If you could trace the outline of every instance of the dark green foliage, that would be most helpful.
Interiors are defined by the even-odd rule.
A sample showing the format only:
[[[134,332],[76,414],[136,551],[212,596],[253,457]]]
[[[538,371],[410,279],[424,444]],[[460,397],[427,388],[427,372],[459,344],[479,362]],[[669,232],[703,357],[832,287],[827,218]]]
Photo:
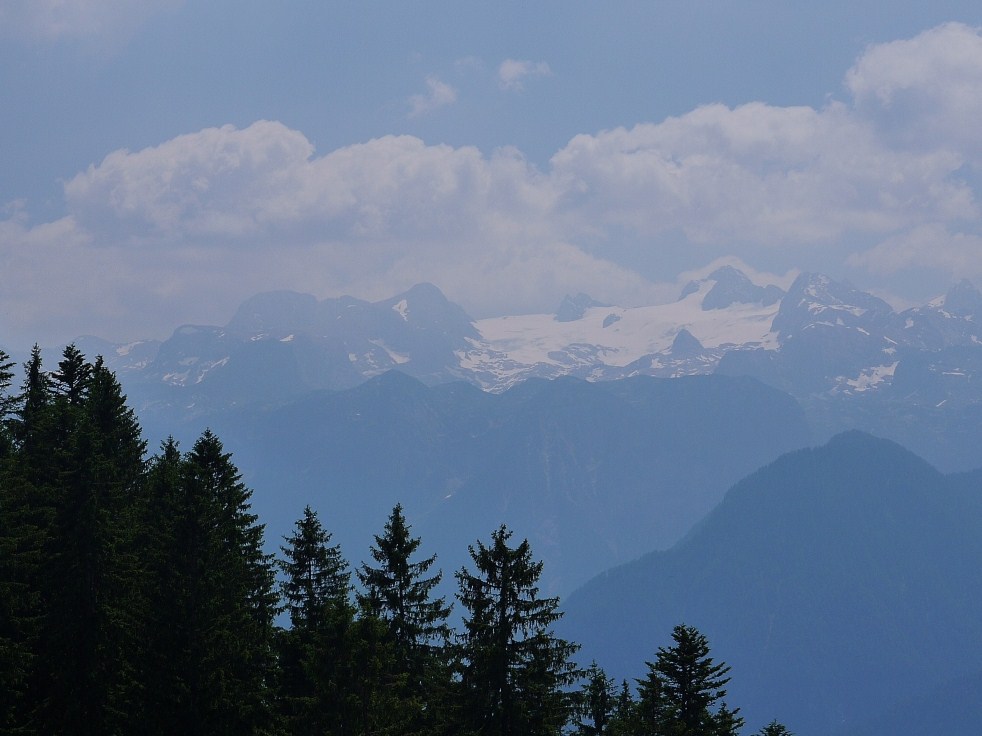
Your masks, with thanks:
[[[649,663],[649,680],[658,679],[661,683],[661,698],[666,707],[665,716],[672,733],[696,736],[709,735],[715,733],[715,718],[711,709],[714,704],[725,696],[729,667],[722,663],[714,663],[709,655],[710,649],[706,637],[693,627],[682,624],[675,627],[672,634],[674,645],[670,647],[659,647],[655,664]]]
[[[339,546],[330,544],[331,536],[323,527],[316,513],[308,505],[304,510],[304,517],[297,522],[294,534],[286,539],[287,544],[281,548],[283,555],[279,565],[285,577],[281,585],[282,594],[293,628],[297,630],[312,630],[316,627],[325,606],[348,604],[351,590],[350,573]]]
[[[16,460],[21,475],[35,483],[49,470],[44,444],[46,431],[50,423],[50,408],[53,398],[50,379],[43,369],[43,364],[39,346],[34,345],[29,361],[25,366],[25,378],[19,400],[19,405],[11,423],[13,436],[19,451]]]
[[[330,544],[331,535],[324,529],[316,513],[308,505],[282,549],[283,557],[279,563],[284,576],[281,586],[282,596],[293,626],[279,635],[280,684],[279,689],[280,708],[287,732],[291,734],[344,733],[344,723],[352,721],[353,701],[350,667],[346,664],[350,656],[354,610],[350,600],[350,572],[338,546]]]
[[[757,732],[757,736],[795,736],[785,726],[774,720]]]
[[[618,706],[618,696],[614,682],[594,661],[585,673],[586,682],[578,694],[576,705],[577,720],[575,733],[585,736],[598,736],[609,733],[608,725]]]
[[[0,733],[13,728],[18,720],[18,710],[24,706],[22,696],[25,680],[31,667],[32,655],[29,643],[34,622],[36,593],[32,592],[30,571],[36,568],[38,559],[29,552],[38,547],[33,530],[27,522],[31,507],[23,502],[23,485],[11,470],[11,461],[14,448],[9,421],[15,402],[9,391],[14,376],[13,363],[5,352],[0,349]]]
[[[32,354],[21,417],[30,465],[22,465],[23,479],[42,513],[37,517],[38,564],[40,609],[33,682],[37,724],[43,732],[116,733],[125,730],[133,717],[134,680],[131,673],[138,655],[136,629],[140,570],[135,548],[134,521],[143,472],[143,445],[138,424],[126,405],[115,376],[99,362],[92,366],[70,345],[50,383],[40,377],[39,353]]]
[[[420,544],[420,539],[412,537],[401,506],[397,503],[386,523],[383,535],[376,535],[371,554],[378,567],[363,563],[358,572],[358,577],[367,592],[359,598],[364,607],[376,608],[381,618],[386,621],[403,665],[408,669],[418,669],[434,645],[442,644],[448,633],[446,619],[451,611],[444,598],[432,598],[432,592],[443,576],[440,572],[426,576],[436,559],[435,555],[418,561],[412,559]]]
[[[723,700],[729,668],[725,664],[713,662],[706,638],[692,626],[678,625],[673,630],[673,647],[659,647],[655,662],[647,662],[647,676],[637,681],[638,688],[637,699],[632,698],[628,684],[624,683],[611,713],[605,733],[621,736],[737,736],[744,724],[738,709],[730,709]]]
[[[403,717],[401,727],[403,733],[426,731],[434,729],[438,700],[446,694],[449,678],[445,646],[450,632],[446,620],[451,608],[442,597],[433,597],[433,590],[441,581],[442,573],[428,574],[435,561],[435,555],[419,560],[413,559],[421,540],[412,536],[401,507],[397,503],[389,516],[382,535],[376,535],[370,554],[378,566],[363,563],[357,575],[365,590],[358,598],[363,612],[377,618],[384,623],[392,653],[392,670],[384,677],[389,687],[389,697],[394,698]]]
[[[192,718],[190,713],[188,672],[194,666],[189,649],[190,587],[195,568],[184,546],[189,525],[186,498],[182,492],[182,458],[176,442],[170,437],[149,463],[146,481],[144,516],[141,526],[146,571],[144,595],[146,605],[143,626],[144,651],[138,676],[143,686],[143,708],[147,716],[147,733],[164,735],[187,727]]]
[[[159,455],[151,461],[147,479],[145,530],[149,583],[146,595],[149,602],[145,620],[145,658],[141,673],[144,687],[147,733],[224,734],[257,734],[274,732],[276,721],[272,705],[275,676],[274,625],[277,603],[272,560],[262,549],[262,527],[248,509],[251,492],[242,484],[239,474],[217,437],[207,430],[183,458],[173,440],[165,442]]]
[[[476,570],[472,573],[463,567],[457,574],[459,589],[458,598],[468,613],[460,639],[461,673],[458,713],[460,729],[464,732],[502,736],[519,733],[533,735],[558,734],[567,722],[571,703],[565,690],[577,677],[576,667],[569,659],[578,647],[553,635],[551,625],[561,617],[557,598],[540,598],[538,585],[543,563],[533,561],[527,540],[514,547],[507,545],[512,533],[503,526],[494,532],[489,547],[479,541],[468,549]]]
[[[637,704],[633,696],[630,686],[627,681],[623,680],[617,693],[615,703],[607,725],[606,732],[610,736],[627,736],[639,732],[640,727],[637,715]]]
[[[176,568],[185,574],[176,595],[185,595],[184,614],[177,623],[187,633],[183,648],[190,655],[186,675],[190,721],[183,733],[232,734],[264,733],[272,730],[271,687],[274,672],[273,621],[277,608],[272,558],[263,551],[263,528],[249,509],[250,492],[242,483],[238,472],[216,436],[206,430],[185,458],[181,476],[178,537],[175,541]]]
[[[730,709],[724,701],[722,701],[713,717],[714,736],[738,736],[740,729],[744,726],[745,721],[739,714],[740,708]]]

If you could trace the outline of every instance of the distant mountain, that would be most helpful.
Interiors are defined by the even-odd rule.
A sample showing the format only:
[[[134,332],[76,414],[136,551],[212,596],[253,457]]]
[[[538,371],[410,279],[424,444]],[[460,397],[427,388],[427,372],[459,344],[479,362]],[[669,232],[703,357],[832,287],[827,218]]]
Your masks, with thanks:
[[[757,284],[729,265],[687,285],[674,303],[637,307],[608,306],[583,293],[565,299],[554,314],[523,315],[473,320],[432,285],[422,284],[390,299],[372,303],[348,297],[323,300],[290,292],[262,293],[245,302],[226,326],[182,326],[164,343],[142,342],[116,346],[90,337],[79,342],[84,353],[103,355],[118,374],[147,428],[164,430],[176,420],[199,418],[233,407],[295,400],[313,390],[350,388],[395,368],[429,385],[461,380],[498,393],[529,379],[571,376],[597,382],[637,376],[674,377],[713,374],[750,376],[792,395],[802,404],[816,438],[822,440],[854,427],[896,440],[948,471],[982,465],[982,446],[974,440],[982,426],[982,295],[966,280],[926,305],[897,313],[881,299],[820,274],[802,273],[785,293],[772,284]]]
[[[598,383],[569,378],[552,381],[531,380],[497,395],[460,382],[429,387],[398,372],[389,372],[343,392],[320,392],[274,407],[250,406],[210,415],[208,421],[234,455],[255,493],[255,505],[274,539],[287,532],[307,502],[314,506],[353,559],[364,559],[372,534],[379,533],[389,510],[398,501],[448,574],[465,562],[466,548],[504,522],[531,541],[537,556],[545,560],[549,590],[564,593],[604,569],[654,549],[668,547],[719,502],[726,487],[783,452],[810,443],[801,409],[791,398],[752,379],[708,376],[669,380],[646,377]],[[202,427],[193,422],[179,425],[188,443]]]
[[[725,266],[716,270],[706,279],[699,281],[691,281],[681,290],[680,301],[690,294],[700,292],[703,283],[710,282],[712,286],[702,299],[701,306],[702,310],[724,309],[735,304],[757,304],[768,306],[778,303],[786,293],[774,284],[763,286],[755,284],[742,272],[731,266]]]
[[[958,691],[968,697],[982,667],[982,476],[944,476],[897,444],[854,431],[836,437],[822,448],[794,451],[741,481],[727,493],[722,503],[669,551],[653,553],[597,577],[567,599],[560,633],[583,643],[583,661],[594,658],[618,677],[636,676],[679,621],[698,627],[710,640],[715,656],[733,666],[728,703],[741,706],[752,730],[776,717],[799,735],[846,734],[881,736],[931,732],[897,729],[899,714],[961,680]],[[943,699],[950,711],[943,717],[945,736],[967,736],[978,732],[976,696],[969,703]],[[931,720],[922,710],[919,723]]]

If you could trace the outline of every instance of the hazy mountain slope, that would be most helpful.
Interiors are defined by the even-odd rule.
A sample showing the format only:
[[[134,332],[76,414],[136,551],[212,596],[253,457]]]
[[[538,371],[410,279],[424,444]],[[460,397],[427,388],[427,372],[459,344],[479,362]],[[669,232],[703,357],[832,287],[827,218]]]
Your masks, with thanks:
[[[546,576],[554,590],[567,591],[607,567],[670,544],[713,507],[736,479],[809,440],[804,418],[793,399],[751,379],[705,376],[682,379],[637,378],[618,382],[590,383],[574,379],[526,382],[502,394],[488,394],[464,383],[429,387],[393,371],[345,392],[322,392],[268,411],[255,407],[212,416],[209,421],[235,455],[255,493],[256,508],[275,537],[285,532],[307,502],[315,506],[355,559],[362,556],[394,503],[400,501],[432,551],[439,551],[447,571],[466,561],[466,547],[504,522],[530,539],[537,555],[547,561]]]
[[[874,717],[899,701],[922,694],[953,678],[977,674],[982,656],[982,528],[978,505],[965,502],[966,490],[896,444],[854,432],[838,436],[824,447],[793,452],[741,481],[728,492],[723,502],[672,550],[652,554],[599,576],[568,598],[562,633],[584,643],[583,659],[594,657],[618,676],[635,676],[680,621],[697,626],[711,639],[716,655],[733,665],[730,703],[742,705],[753,729],[776,716],[801,736],[815,736]],[[978,724],[963,724],[963,730],[946,733],[976,733]]]

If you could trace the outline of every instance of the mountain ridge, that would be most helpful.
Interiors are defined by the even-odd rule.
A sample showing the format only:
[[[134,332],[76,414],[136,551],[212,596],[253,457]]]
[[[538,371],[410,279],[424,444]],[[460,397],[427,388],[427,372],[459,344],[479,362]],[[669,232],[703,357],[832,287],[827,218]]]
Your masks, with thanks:
[[[752,722],[762,725],[777,714],[796,734],[867,733],[863,724],[956,677],[974,677],[982,651],[982,574],[974,563],[982,553],[982,506],[964,501],[958,479],[946,476],[896,443],[858,432],[840,434],[823,446],[793,451],[742,479],[727,492],[722,502],[671,549],[652,553],[596,577],[567,598],[561,633],[584,643],[583,656],[596,659],[617,677],[640,676],[644,661],[679,620],[699,627],[714,643],[714,654],[734,668],[730,695]],[[972,734],[974,724],[963,721],[957,734]]]

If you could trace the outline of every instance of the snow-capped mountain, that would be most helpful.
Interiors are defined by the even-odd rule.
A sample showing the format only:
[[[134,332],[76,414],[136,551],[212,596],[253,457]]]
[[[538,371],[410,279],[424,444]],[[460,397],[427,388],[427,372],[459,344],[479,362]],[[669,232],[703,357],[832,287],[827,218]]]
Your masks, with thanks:
[[[729,265],[685,286],[675,303],[632,307],[606,305],[583,294],[565,298],[555,313],[510,316],[473,320],[432,285],[422,284],[389,299],[373,303],[349,297],[322,300],[291,292],[262,293],[246,301],[226,326],[180,326],[168,340],[115,346],[92,338],[78,342],[83,352],[103,354],[134,397],[145,405],[174,405],[200,412],[223,406],[283,400],[311,390],[348,388],[394,368],[431,385],[462,379],[491,392],[502,391],[526,379],[570,375],[591,380],[609,380],[639,375],[670,377],[718,372],[730,375],[749,375],[799,397],[887,394],[894,384],[927,400],[982,401],[982,393],[973,378],[982,359],[982,295],[966,281],[926,305],[898,313],[881,299],[820,274],[802,273],[785,293],[775,285],[757,284]]]
[[[562,318],[560,314],[573,300],[566,300],[556,314],[521,315],[480,320],[474,324],[480,334],[460,356],[460,367],[485,389],[500,390],[526,378],[571,375],[600,381],[636,375],[674,376],[710,373],[724,353],[737,347],[775,349],[779,346],[771,325],[779,307],[768,289],[738,291],[732,288],[733,274],[743,275],[728,266],[697,282],[690,282],[675,303],[639,307],[620,307],[600,305],[581,294],[577,299],[583,306],[577,319]],[[715,309],[706,305],[716,303],[724,305]]]

